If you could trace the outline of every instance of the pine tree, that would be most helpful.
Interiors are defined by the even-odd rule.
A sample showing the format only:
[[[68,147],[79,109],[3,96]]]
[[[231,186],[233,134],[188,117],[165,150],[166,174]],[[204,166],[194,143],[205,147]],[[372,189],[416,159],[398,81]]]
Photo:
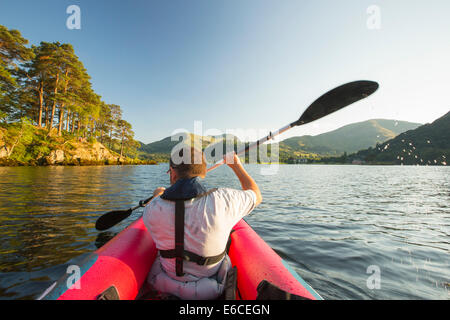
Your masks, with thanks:
[[[14,122],[8,127],[12,128],[9,144],[13,148],[8,151],[9,155],[19,148],[23,153],[27,152],[23,146],[28,140],[29,134],[32,130],[32,123],[27,119],[32,119],[39,128],[47,127],[50,131],[56,126],[58,135],[62,135],[64,129],[71,136],[95,139],[100,139],[100,143],[108,143],[110,148],[120,152],[121,157],[125,154],[129,155],[135,153],[140,144],[133,139],[134,135],[131,124],[122,119],[122,111],[119,105],[105,103],[99,95],[93,90],[89,74],[76,54],[72,45],[55,42],[42,42],[37,46],[25,47],[28,41],[22,37],[18,30],[9,30],[5,27],[0,25],[0,119],[6,126],[8,121]],[[46,150],[44,144],[42,150]]]
[[[33,51],[25,46],[28,42],[28,40],[24,39],[19,31],[15,30],[9,30],[0,24],[0,111],[9,116],[15,112],[18,105],[17,100],[19,87],[17,81],[17,77],[19,68],[19,64],[27,61],[33,58]]]
[[[134,133],[131,128],[131,124],[124,120],[119,120],[117,124],[118,128],[117,137],[120,138],[120,157],[122,157],[124,152],[124,148],[131,147],[133,144],[133,139]]]

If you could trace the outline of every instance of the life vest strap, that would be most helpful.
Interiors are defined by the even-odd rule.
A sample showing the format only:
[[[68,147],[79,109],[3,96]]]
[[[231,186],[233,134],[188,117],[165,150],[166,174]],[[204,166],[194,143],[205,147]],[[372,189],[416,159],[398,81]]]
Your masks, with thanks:
[[[184,235],[185,213],[185,205],[184,201],[188,199],[167,199],[162,196],[163,199],[175,202],[175,248],[170,250],[160,250],[161,257],[170,259],[175,257],[176,267],[176,275],[180,277],[184,275],[183,270],[183,260],[194,262],[202,266],[214,264],[222,260],[227,253],[230,243],[228,243],[225,251],[218,255],[209,257],[203,257],[191,252],[184,250]],[[218,189],[212,189],[194,198],[204,197]]]
[[[175,203],[175,249],[176,267],[176,272],[177,276],[184,276],[183,269],[183,263],[184,241],[184,228],[185,208],[184,201],[178,199]]]
[[[220,262],[227,253],[226,250],[220,254],[215,256],[205,257],[200,256],[194,253],[184,250],[182,256],[182,260],[193,262],[197,264],[202,266],[211,265]],[[173,250],[160,250],[160,253],[161,257],[169,259],[173,258],[177,258],[177,254],[175,249],[171,249]]]

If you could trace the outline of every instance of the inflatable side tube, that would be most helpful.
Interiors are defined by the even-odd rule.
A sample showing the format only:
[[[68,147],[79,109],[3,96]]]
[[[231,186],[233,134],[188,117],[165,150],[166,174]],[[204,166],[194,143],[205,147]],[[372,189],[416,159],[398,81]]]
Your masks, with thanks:
[[[131,300],[135,299],[156,257],[157,253],[156,247],[141,218],[140,218],[98,250],[89,256],[80,267],[80,279],[71,285],[67,285],[69,275],[64,276],[50,287],[39,299],[54,300],[95,300],[110,287],[114,286],[119,299],[124,300]]]
[[[237,288],[237,298],[244,300],[255,300],[257,297],[257,288],[260,283],[265,280],[285,291],[292,294],[309,299],[316,300],[322,300],[321,296],[310,287],[267,243],[242,219],[234,228],[235,231],[231,235],[232,241],[229,253],[233,266],[237,266]]]

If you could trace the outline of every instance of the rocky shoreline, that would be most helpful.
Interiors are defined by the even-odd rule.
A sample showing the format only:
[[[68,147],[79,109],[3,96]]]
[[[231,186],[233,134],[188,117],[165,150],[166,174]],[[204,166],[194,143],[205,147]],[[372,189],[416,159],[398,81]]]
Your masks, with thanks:
[[[89,142],[84,139],[72,139],[59,142],[53,141],[45,146],[47,150],[34,156],[16,157],[10,157],[11,146],[6,144],[3,138],[4,131],[0,131],[0,166],[78,166],[101,165],[154,165],[158,162],[151,160],[134,159],[122,156],[108,149],[104,145],[97,141]],[[29,145],[22,145],[24,152],[29,149]]]

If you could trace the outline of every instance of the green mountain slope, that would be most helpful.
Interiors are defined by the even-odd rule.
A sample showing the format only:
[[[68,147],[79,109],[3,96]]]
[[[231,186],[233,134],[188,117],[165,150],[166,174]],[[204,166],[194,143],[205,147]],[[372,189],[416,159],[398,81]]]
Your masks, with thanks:
[[[141,143],[141,147],[139,150],[139,158],[149,159],[157,161],[169,161],[172,149],[182,141],[188,143],[187,137],[178,137],[178,139],[170,137],[167,137],[162,140],[147,144]],[[190,142],[192,146],[199,146],[201,145],[207,155],[207,159],[214,162],[220,159],[215,159],[215,152],[210,152],[215,149],[217,143],[221,143],[220,145],[225,151],[225,143],[222,143],[223,140],[227,140],[227,144],[236,146],[237,144],[241,145],[238,139],[232,135],[212,136],[201,136],[190,134]]]
[[[402,121],[379,119],[374,119],[345,126],[333,131],[315,136],[303,136],[290,138],[280,142],[280,150],[284,149],[293,152],[303,152],[331,156],[341,155],[345,152],[352,153],[372,146],[373,148],[378,143],[382,143],[397,136],[400,133],[417,128],[421,124]]]
[[[318,159],[324,156],[341,156],[344,152],[351,153],[376,145],[392,138],[405,131],[417,128],[420,124],[401,121],[378,119],[348,125],[333,131],[316,136],[306,136],[290,138],[280,142],[279,147],[280,162],[290,163],[295,161],[300,158]],[[146,145],[141,142],[141,145],[139,157],[159,161],[168,161],[171,151],[180,141],[172,141],[171,137],[166,138]],[[226,138],[228,146],[233,145],[235,149],[242,147],[244,144],[235,137],[231,135],[213,136],[203,137],[191,135],[191,139],[203,139],[201,143],[203,148],[209,147],[205,150],[207,155],[207,160],[211,159],[207,151],[214,149],[214,145],[221,142]],[[214,159],[213,162],[219,159]]]
[[[426,124],[414,130],[408,131],[399,135],[395,138],[387,141],[375,147],[360,151],[350,156],[349,159],[360,159],[370,163],[383,163],[413,165],[415,164],[424,165],[447,165],[450,154],[450,112],[430,124]]]

